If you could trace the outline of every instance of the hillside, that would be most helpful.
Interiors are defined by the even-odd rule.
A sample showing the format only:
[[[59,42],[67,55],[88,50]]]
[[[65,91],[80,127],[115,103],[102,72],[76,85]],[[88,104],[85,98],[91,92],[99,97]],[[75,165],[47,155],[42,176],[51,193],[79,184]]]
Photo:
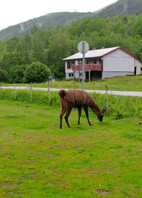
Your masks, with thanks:
[[[140,0],[118,0],[116,3],[112,4],[104,9],[96,15],[98,15],[100,17],[108,17],[115,16],[120,14],[124,15],[125,14],[135,14],[137,15],[142,13],[142,1]]]
[[[94,16],[94,13],[86,13],[68,12],[62,12],[60,13],[53,13],[49,14],[36,18],[32,19],[22,23],[12,26],[9,27],[0,31],[0,40],[5,40],[3,39],[11,38],[15,36],[23,36],[27,33],[31,34],[31,31],[35,25],[38,29],[45,29],[45,30],[49,28],[53,28],[59,25],[69,25],[72,21],[81,20],[85,18]]]
[[[0,40],[2,40],[16,36],[23,36],[27,33],[31,34],[31,31],[35,25],[38,29],[43,29],[45,30],[49,28],[53,28],[60,25],[64,25],[64,26],[68,25],[73,21],[82,20],[86,18],[95,17],[109,17],[121,14],[123,15],[126,14],[134,14],[138,15],[138,14],[142,13],[142,4],[141,0],[134,0],[136,1],[130,0],[118,0],[118,1],[103,9],[96,12],[81,13],[75,12],[68,12],[52,13],[36,18],[27,21],[7,28],[0,31]]]

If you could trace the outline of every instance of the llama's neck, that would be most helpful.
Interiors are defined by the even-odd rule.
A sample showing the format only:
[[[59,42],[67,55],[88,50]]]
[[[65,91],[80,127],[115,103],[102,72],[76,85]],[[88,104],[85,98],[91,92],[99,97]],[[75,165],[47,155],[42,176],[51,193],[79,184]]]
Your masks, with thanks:
[[[93,103],[90,107],[95,114],[98,115],[101,113],[101,109],[99,107],[96,103]]]

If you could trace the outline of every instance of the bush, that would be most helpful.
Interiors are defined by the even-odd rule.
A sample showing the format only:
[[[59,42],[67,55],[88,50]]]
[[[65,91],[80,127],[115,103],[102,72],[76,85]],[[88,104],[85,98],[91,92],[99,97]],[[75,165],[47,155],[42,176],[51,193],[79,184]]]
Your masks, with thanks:
[[[16,65],[18,66],[13,66],[10,70],[10,82],[13,83],[13,82],[18,83],[22,83],[24,78],[24,74],[26,67],[26,65],[19,65],[21,66]]]
[[[47,81],[48,77],[49,79],[50,73],[51,73],[49,68],[45,65],[39,62],[35,62],[33,63],[29,66],[27,68],[25,72],[24,78],[25,80],[25,82],[43,82]]]
[[[0,69],[0,82],[7,82],[8,80],[8,75],[7,71],[6,71],[2,69]]]

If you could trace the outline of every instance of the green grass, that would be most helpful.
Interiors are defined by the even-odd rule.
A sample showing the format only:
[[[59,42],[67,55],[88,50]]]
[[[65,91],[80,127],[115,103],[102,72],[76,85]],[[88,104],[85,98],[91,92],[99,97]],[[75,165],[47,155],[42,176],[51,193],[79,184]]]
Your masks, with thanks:
[[[104,121],[100,123],[92,112],[90,112],[90,120],[94,125],[89,127],[84,112],[81,118],[81,125],[77,125],[77,111],[73,110],[69,119],[71,128],[68,128],[63,120],[63,129],[59,130],[59,119],[60,109],[59,105],[55,105],[50,106],[43,104],[39,104],[23,103],[19,101],[12,101],[4,99],[0,101],[0,172],[0,197],[8,197],[21,198],[25,197],[32,198],[82,198],[104,198],[102,197],[116,198],[135,197],[140,198],[142,194],[142,160],[141,156],[142,150],[142,131],[141,118],[136,116],[117,119],[114,116],[104,117]]]
[[[132,76],[116,77],[95,81],[87,82],[86,81],[84,85],[85,89],[102,90],[106,89],[105,88],[105,85],[108,85],[108,89],[110,90],[127,91],[142,91],[142,75],[137,75],[139,76]],[[72,80],[68,81],[58,81],[50,82],[51,89],[52,88],[64,88],[73,89],[74,87],[74,81]],[[48,83],[45,83],[37,84],[36,83],[32,85],[35,87],[48,87]],[[82,84],[81,80],[80,83],[76,81],[75,83],[75,87],[76,89],[80,89],[82,88]],[[19,86],[23,85],[27,86],[31,86],[28,84],[16,84]],[[4,86],[7,85],[9,86],[9,84],[3,84]]]

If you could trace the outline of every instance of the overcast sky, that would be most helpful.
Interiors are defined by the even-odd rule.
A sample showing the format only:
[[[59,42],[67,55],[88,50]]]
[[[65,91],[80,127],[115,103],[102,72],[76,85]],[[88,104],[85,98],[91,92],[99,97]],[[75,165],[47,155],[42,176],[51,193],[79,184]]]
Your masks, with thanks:
[[[117,1],[117,0],[69,0],[71,1],[65,0],[16,0],[2,0],[0,4],[0,30],[19,23],[27,21],[27,20],[35,18],[49,13],[58,12],[68,11],[72,12],[76,11],[77,12],[93,12],[98,10]]]

